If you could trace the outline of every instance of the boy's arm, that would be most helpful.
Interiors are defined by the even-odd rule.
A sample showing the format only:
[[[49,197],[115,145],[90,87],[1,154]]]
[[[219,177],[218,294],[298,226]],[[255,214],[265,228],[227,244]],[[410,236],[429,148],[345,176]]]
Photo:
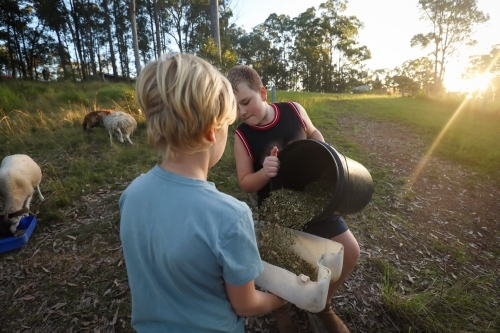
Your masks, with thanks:
[[[239,136],[235,134],[234,141],[234,153],[238,179],[240,186],[244,192],[251,193],[256,192],[266,185],[272,177],[276,176],[279,165],[279,161],[277,157],[277,148],[274,154],[270,151],[270,155],[276,155],[274,156],[267,156],[263,164],[263,168],[256,172],[254,172],[253,163],[242,141]]]
[[[298,109],[306,125],[306,134],[308,139],[313,139],[324,142],[325,141],[321,133],[318,129],[316,129],[309,117],[305,109],[299,104],[295,102],[293,102],[294,104]]]
[[[236,286],[226,283],[226,289],[230,303],[235,311],[240,316],[251,316],[262,315],[270,312],[287,303],[287,301],[273,294],[263,292],[255,289],[254,281],[253,280],[241,286]]]

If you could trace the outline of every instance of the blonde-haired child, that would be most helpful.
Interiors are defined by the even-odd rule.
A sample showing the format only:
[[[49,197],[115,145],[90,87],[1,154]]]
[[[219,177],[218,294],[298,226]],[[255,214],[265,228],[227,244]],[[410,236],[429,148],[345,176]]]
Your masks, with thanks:
[[[271,178],[276,176],[279,171],[279,157],[278,152],[288,144],[296,140],[309,139],[324,141],[322,134],[313,124],[304,108],[296,102],[277,103],[267,104],[267,92],[258,73],[250,66],[238,65],[229,70],[227,76],[232,86],[238,106],[238,117],[244,122],[235,130],[234,143],[234,152],[239,183],[244,192],[257,192],[258,205],[269,195],[270,189],[269,183]],[[335,282],[330,284],[325,308],[317,314],[330,333],[349,333],[348,329],[342,321],[332,310],[331,301],[334,294],[356,266],[360,253],[360,249],[356,239],[349,230],[343,218],[335,215],[322,221],[308,223],[303,231],[341,243],[344,247],[344,260],[340,278]],[[276,322],[279,333],[290,333],[299,332],[288,312],[288,304],[274,311]]]
[[[273,294],[255,290],[254,279],[264,270],[257,248],[251,211],[246,204],[218,191],[213,183],[207,181],[208,171],[220,160],[225,148],[229,126],[236,118],[236,105],[230,84],[214,67],[201,58],[187,54],[175,54],[151,62],[141,71],[136,84],[137,99],[146,120],[149,144],[162,155],[161,164],[135,179],[123,193],[119,201],[121,217],[120,233],[132,298],[132,327],[139,332],[244,332],[244,316],[265,314],[287,303]]]

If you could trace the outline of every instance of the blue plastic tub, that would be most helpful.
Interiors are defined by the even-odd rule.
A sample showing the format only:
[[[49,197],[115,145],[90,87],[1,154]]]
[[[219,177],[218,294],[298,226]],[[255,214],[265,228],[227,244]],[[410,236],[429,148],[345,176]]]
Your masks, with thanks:
[[[37,223],[36,217],[34,215],[30,215],[22,218],[16,230],[26,230],[24,234],[18,237],[14,236],[8,238],[0,239],[0,253],[8,252],[23,247],[28,241]]]

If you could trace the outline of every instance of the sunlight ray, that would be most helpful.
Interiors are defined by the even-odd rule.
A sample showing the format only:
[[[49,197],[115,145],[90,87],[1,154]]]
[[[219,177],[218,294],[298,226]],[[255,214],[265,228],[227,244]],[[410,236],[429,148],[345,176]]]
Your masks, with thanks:
[[[407,184],[403,189],[403,193],[412,188],[415,183],[418,179],[421,173],[425,167],[429,159],[449,128],[456,118],[464,108],[468,100],[464,99],[442,130],[436,138],[428,150],[424,155],[419,161],[410,176],[409,182]],[[492,68],[496,62],[500,61],[500,52],[498,52],[485,69],[484,73],[488,73]]]

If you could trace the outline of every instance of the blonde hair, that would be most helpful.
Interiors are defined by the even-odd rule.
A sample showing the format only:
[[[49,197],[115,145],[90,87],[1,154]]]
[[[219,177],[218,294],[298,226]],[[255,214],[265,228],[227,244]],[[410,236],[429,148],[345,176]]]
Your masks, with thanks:
[[[259,75],[254,69],[248,66],[243,65],[239,65],[230,69],[227,75],[228,80],[231,84],[234,91],[237,91],[237,86],[241,83],[246,83],[249,88],[254,91],[259,92],[263,84]]]
[[[176,54],[171,56],[165,55],[158,60],[148,63],[140,73],[137,79],[136,88],[136,95],[138,103],[146,118],[148,140],[151,147],[168,159],[175,159],[175,151],[183,151],[189,153],[194,153],[206,150],[212,144],[204,137],[212,127],[219,128],[233,123],[236,118],[236,102],[229,82],[221,73],[205,60],[190,54]]]

